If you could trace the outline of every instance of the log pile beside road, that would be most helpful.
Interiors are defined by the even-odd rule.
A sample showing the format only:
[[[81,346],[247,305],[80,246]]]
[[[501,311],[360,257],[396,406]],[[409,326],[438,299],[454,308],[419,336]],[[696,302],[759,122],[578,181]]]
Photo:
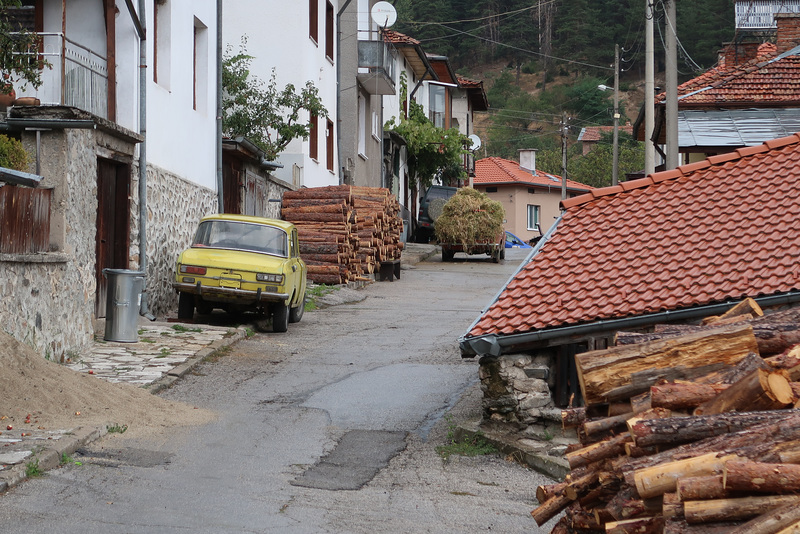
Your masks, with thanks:
[[[300,255],[307,265],[309,281],[321,284],[339,284],[360,280],[372,280],[368,276],[380,268],[381,263],[399,261],[403,247],[401,237],[403,222],[399,215],[400,206],[396,198],[385,188],[363,187],[342,185],[297,190],[284,193],[282,204],[282,219],[294,223],[298,230]]]
[[[800,532],[800,344],[796,337],[800,309],[766,315],[749,299],[724,316],[707,320],[704,325],[689,327],[664,327],[651,334],[619,333],[616,347],[576,355],[576,364],[585,406],[565,409],[562,413],[562,425],[576,429],[580,441],[565,453],[571,471],[564,481],[537,488],[538,507],[530,513],[539,526],[562,514],[551,532],[556,534],[575,533],[721,533],[754,534]]]

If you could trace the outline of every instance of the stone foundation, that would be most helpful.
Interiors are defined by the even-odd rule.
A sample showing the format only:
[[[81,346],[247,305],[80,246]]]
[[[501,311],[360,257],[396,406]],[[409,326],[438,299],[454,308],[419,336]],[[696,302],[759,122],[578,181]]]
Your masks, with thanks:
[[[555,368],[551,357],[543,355],[537,356],[519,354],[496,357],[485,356],[480,359],[479,377],[484,395],[482,407],[484,422],[513,424],[522,431],[530,427],[540,427],[551,422],[560,421],[560,411],[553,402],[551,390],[554,386]]]

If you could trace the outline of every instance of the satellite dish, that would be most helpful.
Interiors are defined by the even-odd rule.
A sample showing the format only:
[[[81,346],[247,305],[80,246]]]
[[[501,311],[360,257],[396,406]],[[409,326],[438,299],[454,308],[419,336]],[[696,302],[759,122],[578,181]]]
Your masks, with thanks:
[[[397,12],[393,5],[386,1],[379,1],[371,8],[371,18],[376,24],[382,28],[388,28],[394,25],[397,19]]]
[[[471,148],[471,150],[475,150],[479,149],[482,145],[482,142],[479,136],[475,134],[471,134],[468,138],[472,143]]]

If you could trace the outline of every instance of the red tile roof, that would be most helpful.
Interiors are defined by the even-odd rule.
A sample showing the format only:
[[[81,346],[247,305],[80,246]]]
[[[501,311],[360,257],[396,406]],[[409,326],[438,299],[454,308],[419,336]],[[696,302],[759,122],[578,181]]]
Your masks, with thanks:
[[[562,183],[562,177],[537,170],[535,175],[529,171],[521,169],[518,162],[496,157],[489,157],[475,161],[475,176],[472,182],[476,185],[490,185],[515,183],[552,188],[560,188]],[[567,179],[567,189],[573,191],[591,191],[593,187]]]
[[[386,41],[396,44],[407,44],[416,46],[420,44],[420,41],[410,37],[406,35],[396,31],[388,29],[384,29],[383,32]]]
[[[701,75],[680,85],[678,91],[680,107],[690,106],[705,107],[716,106],[721,104],[755,106],[800,104],[800,54],[796,48],[793,54],[789,52],[779,55],[774,46],[762,46],[759,50],[759,56],[752,60],[736,65],[721,65],[708,71]],[[656,104],[665,102],[665,93],[656,96]]]
[[[521,334],[546,329],[697,307],[749,297],[780,295],[800,288],[800,133],[751,147],[612,187],[597,189],[588,194],[562,202],[566,209],[553,232],[464,336],[465,340],[479,336]]]

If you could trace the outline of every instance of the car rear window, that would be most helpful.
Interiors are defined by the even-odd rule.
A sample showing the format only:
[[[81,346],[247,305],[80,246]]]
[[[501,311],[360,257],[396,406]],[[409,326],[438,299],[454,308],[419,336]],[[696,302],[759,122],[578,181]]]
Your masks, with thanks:
[[[455,194],[455,190],[435,188],[431,189],[427,192],[426,199],[428,200],[440,198],[444,199],[448,199]]]
[[[288,257],[288,242],[286,232],[278,228],[245,222],[213,220],[201,222],[192,245],[194,247],[205,247],[247,251]]]

